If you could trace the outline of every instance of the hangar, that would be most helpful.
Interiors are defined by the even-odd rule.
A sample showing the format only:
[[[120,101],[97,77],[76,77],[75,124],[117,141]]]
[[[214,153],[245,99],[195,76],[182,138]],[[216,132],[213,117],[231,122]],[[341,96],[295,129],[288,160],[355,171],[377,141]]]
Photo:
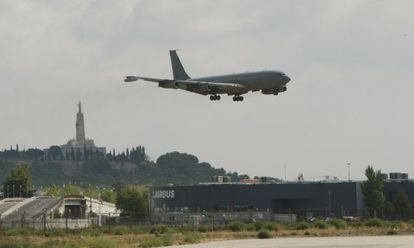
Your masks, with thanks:
[[[155,187],[151,189],[150,200],[152,213],[180,213],[225,212],[236,212],[251,211],[270,212],[280,214],[295,214],[302,217],[327,217],[360,216],[364,215],[363,195],[361,189],[361,182],[352,181],[322,182],[295,182],[273,183],[211,183],[186,186],[171,186]],[[384,192],[387,200],[391,201],[398,191],[405,191],[414,206],[414,181],[405,180],[397,181],[388,180],[384,184]]]

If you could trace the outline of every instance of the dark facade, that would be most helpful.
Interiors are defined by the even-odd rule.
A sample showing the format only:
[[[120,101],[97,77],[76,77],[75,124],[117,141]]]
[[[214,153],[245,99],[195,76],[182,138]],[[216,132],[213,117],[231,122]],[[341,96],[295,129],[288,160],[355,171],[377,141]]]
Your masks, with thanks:
[[[209,212],[228,211],[270,211],[274,213],[292,213],[302,216],[327,216],[340,217],[345,215],[358,216],[363,215],[363,198],[360,182],[305,182],[301,183],[261,184],[205,184],[189,186],[174,186],[156,187],[151,190],[151,207],[154,212],[201,212],[205,211]],[[392,202],[396,194],[400,191],[405,192],[414,207],[414,181],[388,181],[384,183],[384,193],[387,200]]]
[[[414,181],[410,180],[402,180],[398,181],[389,181],[384,184],[384,194],[387,201],[393,202],[394,199],[397,193],[401,191],[405,193],[408,197],[410,201],[412,206],[414,206]]]
[[[353,215],[358,215],[362,214],[362,196],[359,183],[353,182],[343,182],[339,183],[294,183],[272,184],[212,184],[188,186],[170,186],[153,188],[151,194],[153,212],[171,212],[176,211],[193,212],[238,211],[270,211],[276,213],[293,213],[303,216],[329,216],[329,209],[332,216]]]

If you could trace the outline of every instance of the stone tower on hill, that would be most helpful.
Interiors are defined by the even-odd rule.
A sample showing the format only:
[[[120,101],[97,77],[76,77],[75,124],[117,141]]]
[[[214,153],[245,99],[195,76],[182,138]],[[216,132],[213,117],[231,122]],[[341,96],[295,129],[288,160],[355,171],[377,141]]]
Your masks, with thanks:
[[[79,102],[78,105],[78,111],[76,121],[76,140],[79,142],[84,142],[85,140],[85,131],[84,122],[84,118],[81,107],[81,102]]]
[[[66,160],[74,160],[78,161],[82,160],[97,159],[105,158],[106,154],[106,147],[97,147],[95,144],[93,139],[86,138],[85,131],[84,114],[83,116],[81,102],[78,102],[78,111],[76,115],[76,139],[71,139],[65,144],[60,146],[61,152],[61,159]],[[49,159],[49,149],[45,149],[45,157]]]

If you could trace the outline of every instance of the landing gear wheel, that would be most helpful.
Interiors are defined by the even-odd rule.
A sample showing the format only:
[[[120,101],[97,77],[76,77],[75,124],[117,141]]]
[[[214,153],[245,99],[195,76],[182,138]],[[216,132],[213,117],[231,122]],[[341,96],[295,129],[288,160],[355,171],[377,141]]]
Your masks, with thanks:
[[[233,101],[243,101],[244,100],[243,96],[234,96],[233,99]]]
[[[210,98],[210,100],[215,101],[215,100],[219,100],[222,98],[218,95],[211,95]]]

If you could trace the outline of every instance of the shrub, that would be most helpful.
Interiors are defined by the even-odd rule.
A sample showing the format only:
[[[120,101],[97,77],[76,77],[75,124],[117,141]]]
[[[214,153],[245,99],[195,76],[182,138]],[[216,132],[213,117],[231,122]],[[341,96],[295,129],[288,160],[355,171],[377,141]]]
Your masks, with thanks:
[[[337,229],[344,229],[348,226],[347,225],[346,221],[339,219],[335,219],[333,220],[332,220],[328,223],[330,224],[336,228]]]
[[[296,230],[305,230],[309,228],[309,224],[305,222],[298,222],[295,227]]]
[[[228,225],[229,229],[235,232],[236,231],[241,231],[245,229],[245,224],[242,222],[238,221],[234,221],[232,222]]]
[[[257,223],[249,223],[245,225],[246,230],[251,231],[257,231],[258,229],[257,230],[255,224]]]
[[[371,227],[382,227],[384,225],[383,221],[377,218],[371,218],[373,219],[369,219],[365,224],[366,226]]]
[[[162,234],[166,233],[170,231],[168,227],[164,225],[158,225],[153,227],[152,227],[150,231],[151,234]]]
[[[316,221],[314,224],[315,227],[319,229],[327,229],[329,226],[326,222],[322,221]]]
[[[128,234],[130,230],[128,230],[130,229],[124,226],[119,226],[115,228],[114,231],[114,235],[123,235]]]
[[[308,236],[312,234],[308,231],[306,231],[305,230],[304,235]]]
[[[397,233],[397,231],[393,229],[387,231],[387,235],[396,235]]]
[[[266,229],[262,229],[258,231],[257,236],[260,239],[267,239],[272,237],[272,235],[270,231]]]

